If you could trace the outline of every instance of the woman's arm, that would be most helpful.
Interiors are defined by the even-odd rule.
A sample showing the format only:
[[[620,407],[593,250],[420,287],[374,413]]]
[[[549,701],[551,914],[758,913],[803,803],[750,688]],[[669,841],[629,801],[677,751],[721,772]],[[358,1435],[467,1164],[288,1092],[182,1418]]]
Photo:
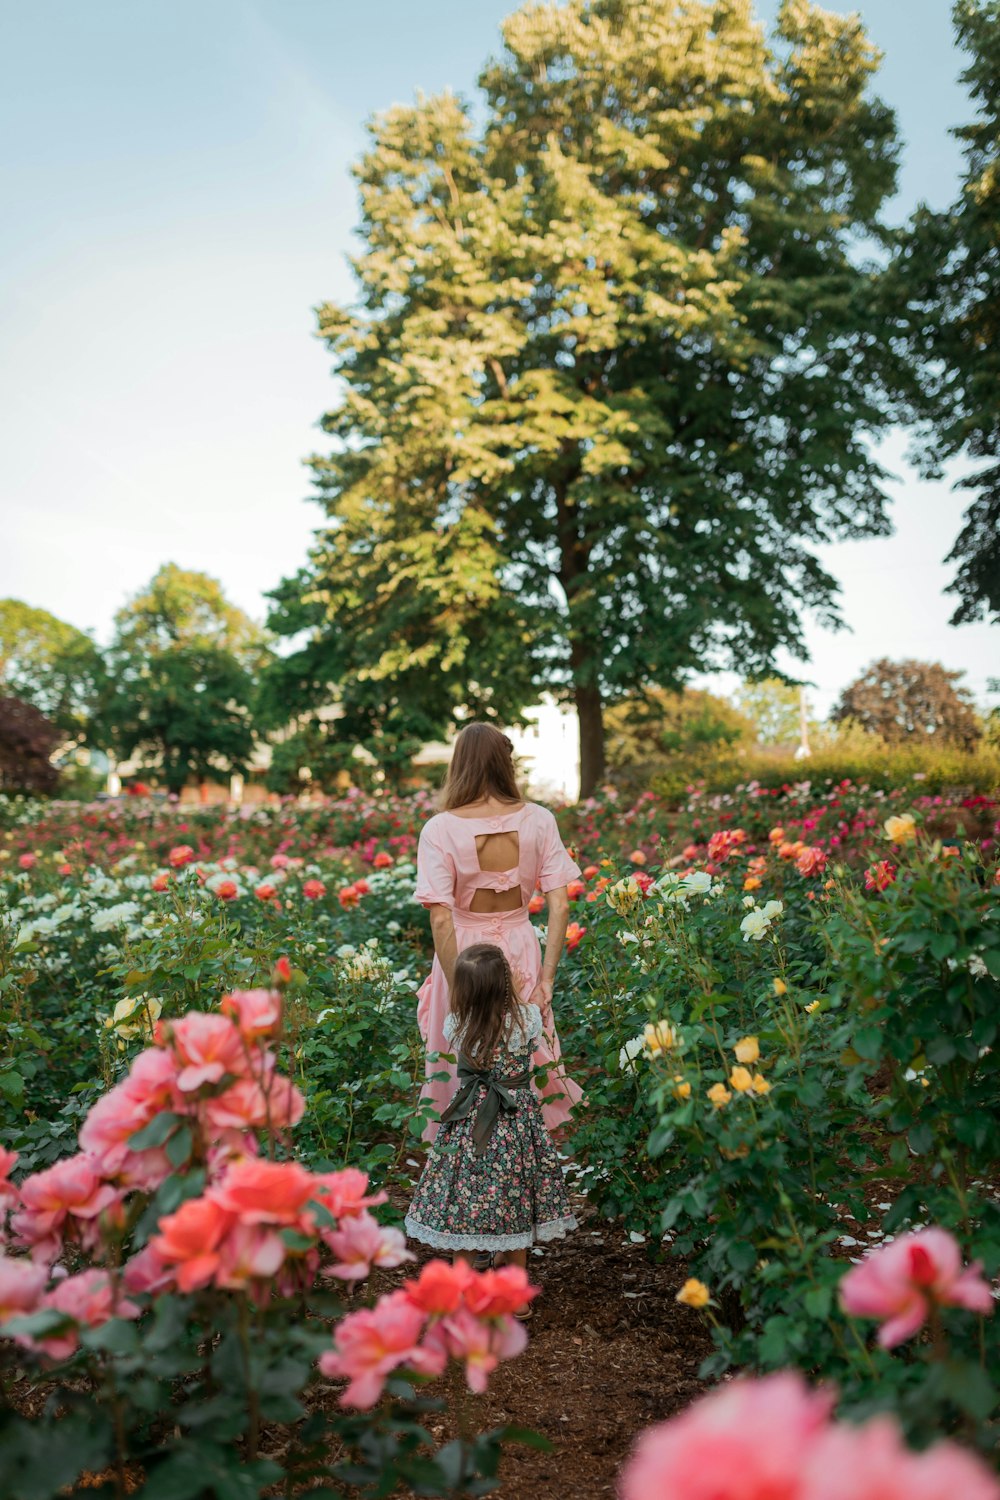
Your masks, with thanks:
[[[563,951],[569,916],[569,900],[566,887],[562,886],[546,892],[547,910],[547,921],[545,953],[541,977],[531,997],[542,1011],[543,1021],[547,1023],[552,1000],[553,986],[558,965]]]
[[[428,906],[435,952],[450,988],[452,984],[457,954],[457,942],[451,908],[440,903]]]

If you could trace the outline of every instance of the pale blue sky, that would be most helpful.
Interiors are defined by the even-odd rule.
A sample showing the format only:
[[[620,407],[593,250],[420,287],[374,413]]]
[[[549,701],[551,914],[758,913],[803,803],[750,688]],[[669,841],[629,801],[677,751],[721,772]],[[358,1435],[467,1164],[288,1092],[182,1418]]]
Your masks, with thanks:
[[[312,336],[314,304],[352,293],[345,261],[357,212],[348,167],[364,143],[363,120],[395,101],[449,87],[468,94],[512,4],[499,0],[208,0],[4,0],[0,82],[0,196],[0,401],[2,405],[0,594],[22,597],[106,638],[114,609],[167,559],[216,574],[238,604],[260,617],[263,591],[301,562],[320,511],[310,503],[302,459],[320,442],[314,423],[333,395],[325,352]],[[946,484],[919,484],[905,467],[901,437],[886,447],[895,471],[895,538],[829,548],[823,558],[844,584],[844,607],[853,635],[809,631],[819,708],[875,654],[932,656],[966,669],[978,694],[1000,669],[1000,629],[947,626],[953,605],[942,560],[956,534],[963,503]],[[881,91],[898,110],[907,145],[898,212],[922,197],[941,204],[951,197],[959,157],[946,128],[966,116],[946,0],[861,0],[860,9],[886,56]]]

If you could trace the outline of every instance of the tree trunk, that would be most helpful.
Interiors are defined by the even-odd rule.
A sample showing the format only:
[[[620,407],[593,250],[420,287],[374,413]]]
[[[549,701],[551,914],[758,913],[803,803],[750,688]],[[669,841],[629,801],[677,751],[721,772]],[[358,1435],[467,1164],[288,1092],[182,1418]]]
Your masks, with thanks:
[[[598,686],[576,683],[574,693],[579,722],[580,746],[580,797],[585,798],[591,796],[603,782],[606,770],[605,751],[605,737],[601,694]]]

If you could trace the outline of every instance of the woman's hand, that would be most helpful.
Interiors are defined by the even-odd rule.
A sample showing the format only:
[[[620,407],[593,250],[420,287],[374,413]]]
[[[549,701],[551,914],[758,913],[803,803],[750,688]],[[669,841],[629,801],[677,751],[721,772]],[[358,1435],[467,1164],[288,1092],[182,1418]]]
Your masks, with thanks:
[[[529,998],[530,1003],[536,1004],[541,1012],[543,1025],[547,1031],[550,1027],[552,1019],[552,1007],[553,987],[552,982],[543,974],[538,981]]]

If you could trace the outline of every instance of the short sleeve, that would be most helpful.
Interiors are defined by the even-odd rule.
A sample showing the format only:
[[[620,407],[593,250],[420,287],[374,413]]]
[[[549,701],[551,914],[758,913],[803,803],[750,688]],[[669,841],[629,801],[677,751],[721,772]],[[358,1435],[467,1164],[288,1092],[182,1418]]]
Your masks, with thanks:
[[[560,836],[554,815],[546,810],[545,824],[542,836],[541,859],[538,879],[542,891],[546,892],[567,885],[570,881],[580,877],[580,869],[567,852]]]
[[[523,1029],[527,1040],[541,1037],[543,1033],[543,1023],[540,1009],[535,1003],[530,1003],[523,1008]]]
[[[417,882],[414,895],[417,902],[425,906],[440,905],[453,908],[455,904],[456,871],[452,856],[444,850],[438,840],[437,832],[429,822],[423,828],[419,837],[417,856]]]

